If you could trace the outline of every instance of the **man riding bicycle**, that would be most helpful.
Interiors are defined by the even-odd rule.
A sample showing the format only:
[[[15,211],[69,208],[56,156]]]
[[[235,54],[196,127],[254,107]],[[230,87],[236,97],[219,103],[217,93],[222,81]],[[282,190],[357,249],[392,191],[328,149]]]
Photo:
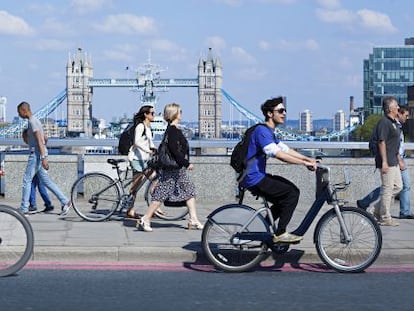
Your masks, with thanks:
[[[261,105],[262,112],[265,117],[265,123],[256,127],[251,135],[247,153],[247,159],[250,159],[247,164],[246,173],[240,184],[252,192],[263,197],[274,205],[271,206],[272,215],[275,221],[279,219],[277,230],[273,239],[274,242],[294,243],[299,241],[303,238],[286,231],[287,226],[291,219],[294,211],[298,203],[300,191],[292,182],[280,176],[273,175],[266,173],[266,161],[267,157],[273,157],[285,162],[295,164],[301,164],[309,168],[316,169],[316,161],[297,152],[286,145],[275,137],[275,128],[280,124],[284,123],[286,115],[286,109],[284,106],[282,97],[276,97],[268,100]]]

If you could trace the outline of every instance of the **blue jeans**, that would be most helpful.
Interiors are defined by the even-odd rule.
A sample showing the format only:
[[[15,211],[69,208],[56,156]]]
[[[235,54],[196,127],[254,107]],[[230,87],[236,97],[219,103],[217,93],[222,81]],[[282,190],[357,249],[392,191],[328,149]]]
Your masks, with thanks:
[[[50,179],[47,171],[43,168],[41,163],[40,154],[32,153],[29,156],[28,161],[24,175],[23,179],[22,196],[22,200],[20,208],[21,212],[28,212],[32,181],[36,173],[40,182],[57,197],[60,202],[62,206],[69,202],[68,198],[64,195],[54,182]]]
[[[365,209],[369,207],[372,203],[378,200],[380,195],[381,187],[378,187],[372,191],[362,199],[358,201],[360,207]]]
[[[51,206],[52,204],[46,189],[44,185],[40,182],[37,173],[33,178],[31,186],[31,190],[30,197],[29,201],[31,206],[36,207],[36,188],[38,188],[40,196],[41,196],[44,202],[45,206]]]
[[[400,193],[400,216],[412,214],[410,209],[411,205],[410,200],[410,181],[408,169],[404,169],[406,170],[401,171],[401,175],[402,179],[403,187]]]

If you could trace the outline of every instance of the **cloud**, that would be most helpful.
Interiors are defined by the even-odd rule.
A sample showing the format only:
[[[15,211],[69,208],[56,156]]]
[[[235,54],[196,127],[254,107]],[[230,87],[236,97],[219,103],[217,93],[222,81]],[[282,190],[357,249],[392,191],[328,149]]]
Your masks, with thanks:
[[[1,10],[0,11],[0,34],[13,35],[30,35],[34,33],[34,29],[31,28],[22,18],[12,15],[5,11]]]
[[[366,9],[358,10],[357,14],[359,17],[359,21],[362,27],[379,32],[384,33],[394,33],[398,31],[393,25],[388,15],[378,12]]]
[[[155,33],[156,31],[155,21],[152,18],[144,16],[137,16],[130,14],[119,14],[115,15],[111,15],[107,16],[105,20],[102,24],[98,24],[94,25],[94,28],[99,31],[107,33],[130,34],[142,34],[146,35]]]
[[[113,4],[111,0],[73,0],[70,2],[70,6],[76,10],[79,14],[84,14],[89,12],[96,11],[107,5]]]
[[[326,8],[320,8],[316,9],[316,16],[322,21],[328,23],[341,24],[352,30],[363,30],[380,33],[389,34],[397,32],[397,28],[392,23],[390,17],[386,14],[366,9],[362,9],[355,12],[337,7],[341,4],[338,2],[327,0],[322,0],[317,2],[321,4]],[[330,4],[331,2],[336,2],[332,4]]]
[[[170,61],[176,62],[185,60],[189,60],[188,59],[186,55],[186,50],[173,41],[166,39],[152,39],[154,40],[149,40],[147,44],[145,45],[147,46],[149,50],[156,51],[164,53],[166,53],[165,58],[169,60]]]
[[[257,60],[250,54],[242,48],[240,47],[234,47],[231,49],[231,53],[234,59],[235,60],[243,64],[256,64],[257,62]]]
[[[268,41],[262,40],[258,42],[258,45],[260,49],[266,51],[270,50],[271,46],[271,45]]]
[[[317,10],[316,8],[316,14],[319,19],[324,22],[331,23],[347,24],[351,24],[356,18],[356,15],[352,12],[346,9],[330,10],[318,8]]]

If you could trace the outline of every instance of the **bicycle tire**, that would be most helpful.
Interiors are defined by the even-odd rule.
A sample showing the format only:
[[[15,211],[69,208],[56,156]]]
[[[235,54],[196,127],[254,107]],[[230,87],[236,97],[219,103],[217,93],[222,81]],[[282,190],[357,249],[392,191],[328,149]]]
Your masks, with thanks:
[[[121,191],[117,183],[109,176],[105,174],[97,172],[91,172],[93,173],[88,173],[80,177],[73,185],[71,191],[71,199],[74,210],[82,219],[93,222],[103,221],[109,219],[117,209],[121,199]]]
[[[15,274],[23,268],[32,256],[34,244],[34,236],[31,224],[23,214],[17,210],[9,206],[4,205],[0,205],[0,277],[8,276]]]
[[[346,226],[352,239],[350,242],[346,242],[342,233],[338,218],[334,210],[332,209],[323,215],[316,226],[314,239],[317,252],[322,261],[329,267],[339,272],[361,272],[374,263],[380,253],[382,245],[382,235],[380,227],[372,216],[364,210],[352,207],[341,207],[341,212]]]
[[[216,267],[227,272],[243,272],[251,270],[260,264],[267,255],[268,246],[264,241],[244,240],[234,240],[233,236],[247,221],[251,217],[255,210],[249,206],[237,204],[229,204],[221,207],[214,211],[210,214],[202,232],[202,246],[204,253],[209,261]],[[256,232],[270,234],[269,226],[263,216],[260,214],[246,228],[247,232]]]
[[[160,219],[172,221],[184,219],[188,213],[188,209],[185,202],[163,202],[160,207],[156,210],[154,214]],[[158,180],[158,177],[153,178],[155,179],[150,180],[146,186],[144,197],[148,207],[151,202],[151,194],[155,185]]]

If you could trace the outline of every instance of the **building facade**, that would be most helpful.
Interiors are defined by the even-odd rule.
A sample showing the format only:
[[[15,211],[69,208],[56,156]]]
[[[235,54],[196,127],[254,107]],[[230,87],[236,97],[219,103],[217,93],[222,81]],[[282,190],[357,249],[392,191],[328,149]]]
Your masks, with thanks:
[[[305,110],[299,114],[299,129],[300,131],[305,133],[309,133],[313,131],[313,126],[312,115],[310,111],[311,110]]]
[[[407,88],[414,84],[414,38],[409,38],[405,40],[405,45],[397,46],[390,46],[374,47],[372,52],[369,56],[369,58],[364,60],[363,70],[364,70],[363,94],[364,100],[364,111],[366,116],[373,114],[382,114],[382,101],[385,96],[393,96],[397,98],[400,104],[407,104]]]
[[[67,135],[71,137],[77,137],[81,136],[90,137],[92,136],[92,88],[89,87],[89,81],[93,76],[93,69],[92,64],[86,53],[79,48],[75,55],[69,55],[68,62],[66,68],[67,107]]]
[[[334,116],[334,122],[333,127],[334,131],[340,131],[346,128],[345,112],[342,110],[340,110],[336,112]]]
[[[198,87],[199,129],[199,138],[221,138],[222,106],[222,94],[221,90],[222,86],[222,67],[220,59],[217,57],[215,61],[213,58],[211,47],[205,60],[200,57],[198,68],[198,79],[199,83]]]
[[[0,96],[0,123],[5,123],[6,121],[6,112],[7,98],[3,96]]]

